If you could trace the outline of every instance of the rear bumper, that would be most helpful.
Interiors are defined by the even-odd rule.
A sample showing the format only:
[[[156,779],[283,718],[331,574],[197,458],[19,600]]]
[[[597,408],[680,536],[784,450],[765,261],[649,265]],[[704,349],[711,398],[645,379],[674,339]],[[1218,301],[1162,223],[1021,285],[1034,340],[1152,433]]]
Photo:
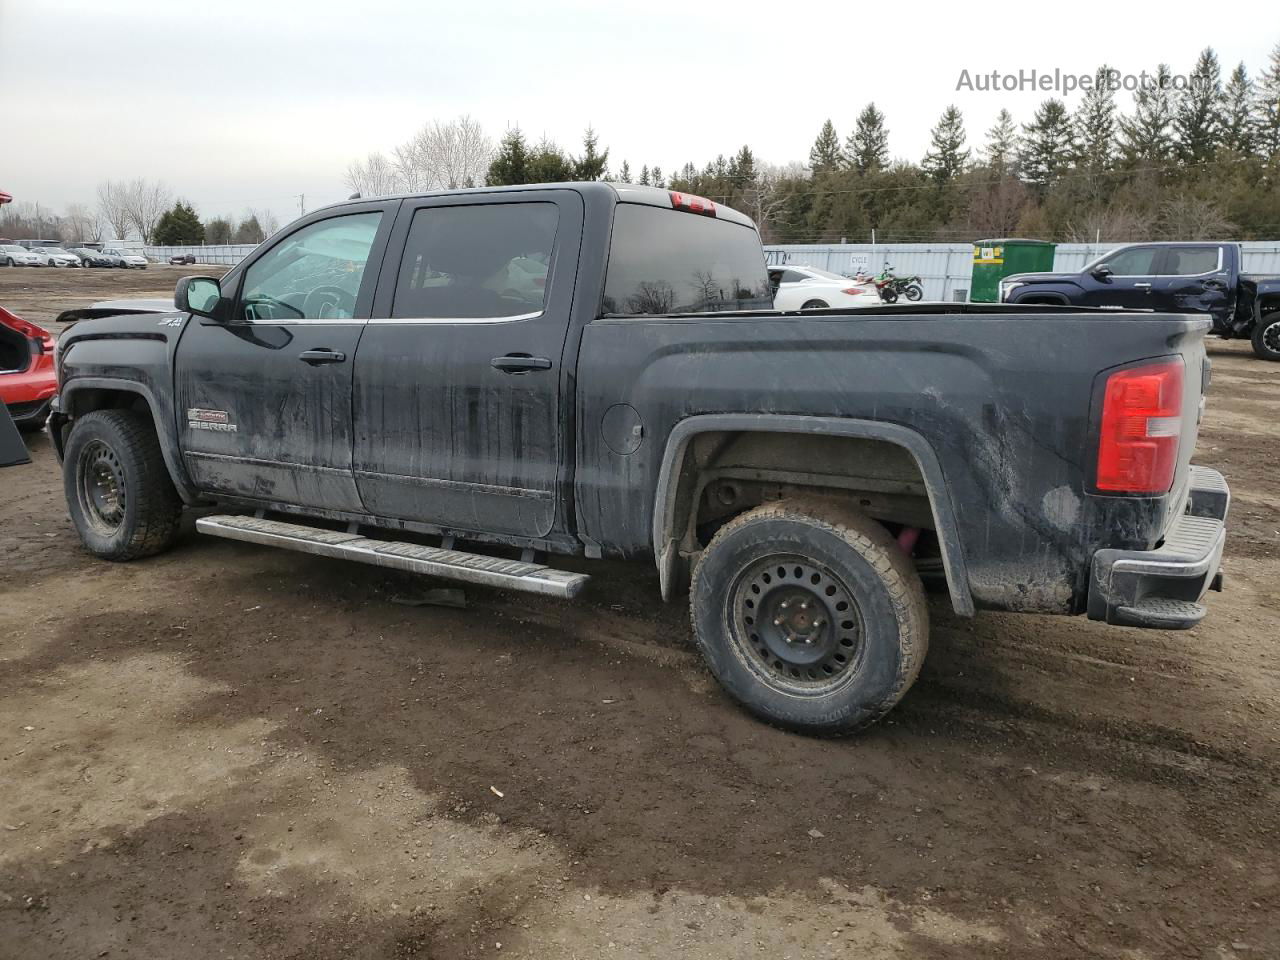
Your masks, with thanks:
[[[1148,551],[1101,549],[1093,557],[1088,604],[1088,618],[1116,625],[1166,629],[1188,629],[1200,621],[1206,612],[1201,600],[1209,589],[1222,590],[1220,565],[1225,539],[1225,522],[1231,496],[1224,477],[1213,469],[1192,466],[1187,511],[1174,522],[1160,548]]]

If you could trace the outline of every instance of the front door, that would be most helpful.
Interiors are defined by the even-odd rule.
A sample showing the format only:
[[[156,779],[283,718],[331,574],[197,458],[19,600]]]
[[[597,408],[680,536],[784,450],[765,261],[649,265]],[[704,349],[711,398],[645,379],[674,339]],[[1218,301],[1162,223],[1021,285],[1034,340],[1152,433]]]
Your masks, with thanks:
[[[1111,275],[1101,280],[1095,280],[1083,298],[1083,305],[1100,306],[1117,306],[1129,309],[1149,308],[1153,306],[1150,294],[1155,279],[1157,263],[1162,248],[1154,246],[1137,246],[1122,249],[1094,267],[1104,266],[1112,270]]]
[[[193,317],[182,334],[176,358],[179,427],[186,466],[197,486],[211,492],[299,506],[362,511],[352,471],[351,403],[354,360],[358,341],[371,305],[377,269],[394,212],[367,203],[305,224],[258,253],[253,260],[224,278],[224,295],[235,298],[230,321],[221,324]]]
[[[373,513],[452,529],[538,538],[553,530],[562,442],[562,369],[583,221],[582,198],[570,189],[432,198],[405,202],[398,217],[373,314],[355,359],[355,478],[364,504]]]

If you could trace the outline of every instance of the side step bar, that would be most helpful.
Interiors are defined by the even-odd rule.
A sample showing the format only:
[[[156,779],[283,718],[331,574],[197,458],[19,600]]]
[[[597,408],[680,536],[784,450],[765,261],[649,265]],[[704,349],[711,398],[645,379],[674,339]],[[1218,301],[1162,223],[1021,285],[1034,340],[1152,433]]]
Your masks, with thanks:
[[[329,557],[344,559],[421,574],[564,598],[575,597],[589,579],[588,575],[558,570],[539,564],[490,557],[411,543],[370,539],[356,534],[240,515],[214,515],[197,519],[196,528],[201,533]]]

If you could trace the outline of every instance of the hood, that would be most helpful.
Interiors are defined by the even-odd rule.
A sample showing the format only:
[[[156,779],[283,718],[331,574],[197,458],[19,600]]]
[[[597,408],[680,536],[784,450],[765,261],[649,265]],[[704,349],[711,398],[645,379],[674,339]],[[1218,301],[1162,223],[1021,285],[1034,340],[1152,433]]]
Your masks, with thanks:
[[[156,314],[176,312],[176,306],[172,299],[135,299],[133,300],[116,300],[99,302],[85,308],[79,308],[65,311],[58,315],[55,322],[66,323],[97,317],[134,314]]]
[[[1001,278],[1003,283],[1013,282],[1030,283],[1072,282],[1078,279],[1080,273],[1061,273],[1038,272],[1030,273],[1015,274]]]

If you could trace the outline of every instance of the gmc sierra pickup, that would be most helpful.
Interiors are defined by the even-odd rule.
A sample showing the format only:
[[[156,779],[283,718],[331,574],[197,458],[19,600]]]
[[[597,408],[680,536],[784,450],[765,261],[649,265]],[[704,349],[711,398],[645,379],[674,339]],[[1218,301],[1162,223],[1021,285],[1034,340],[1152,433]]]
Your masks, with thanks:
[[[1256,356],[1271,361],[1280,360],[1280,277],[1242,273],[1242,249],[1238,243],[1214,242],[1136,243],[1116,248],[1075,273],[1028,273],[1009,276],[1000,283],[1000,299],[1007,303],[1102,306],[1198,314],[1210,316],[1213,332],[1225,339],[1249,338]]]
[[[1181,315],[949,304],[792,312],[774,311],[759,237],[749,218],[701,198],[639,186],[586,183],[475,190],[348,202],[311,213],[267,241],[220,280],[193,276],[178,282],[174,309],[148,314],[144,303],[72,312],[58,348],[59,391],[51,422],[72,519],[87,549],[109,560],[135,560],[171,545],[184,505],[219,505],[195,524],[204,533],[502,587],[572,598],[589,576],[548,565],[548,555],[651,559],[666,599],[688,594],[696,643],[727,692],[762,718],[797,729],[838,734],[881,718],[917,677],[929,638],[924,583],[935,583],[962,616],[981,608],[1079,615],[1124,626],[1186,628],[1202,618],[1204,592],[1218,585],[1229,493],[1220,473],[1190,465],[1209,367],[1202,344],[1209,321]]]

